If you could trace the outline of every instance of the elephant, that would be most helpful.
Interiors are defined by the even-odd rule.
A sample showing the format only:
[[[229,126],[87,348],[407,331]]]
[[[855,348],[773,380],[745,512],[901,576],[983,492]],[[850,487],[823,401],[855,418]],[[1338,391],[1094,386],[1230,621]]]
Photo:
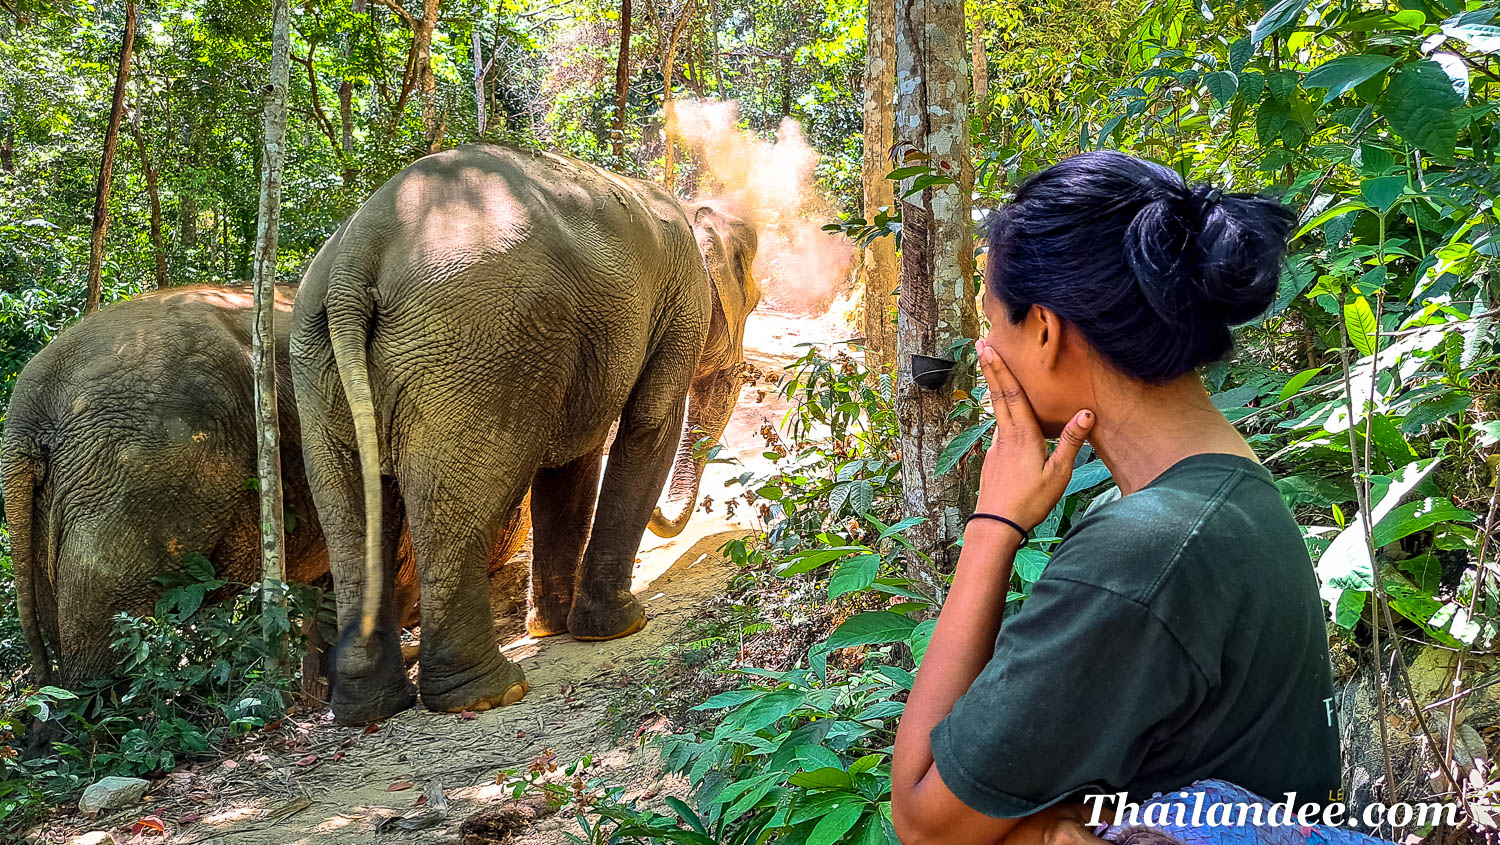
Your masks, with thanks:
[[[702,460],[693,447],[723,433],[738,396],[745,321],[761,295],[751,270],[757,244],[754,226],[723,204],[681,202],[664,188],[552,153],[477,143],[422,157],[390,179],[323,245],[305,272],[294,308],[291,351],[309,481],[327,538],[340,630],[331,702],[335,721],[355,725],[381,720],[421,700],[432,711],[481,710],[518,701],[529,689],[521,669],[500,654],[491,631],[487,592],[480,588],[485,539],[530,488],[534,546],[527,630],[536,637],[565,633],[586,641],[630,635],[645,625],[645,609],[630,591],[633,562],[648,523],[665,533],[680,530],[694,506]],[[394,525],[409,521],[423,616],[418,691],[401,670],[390,601]],[[618,419],[618,427],[600,483],[606,435]],[[673,485],[663,506],[656,506],[670,471]]]
[[[183,567],[184,555],[203,554],[216,566],[216,576],[230,583],[212,599],[260,581],[259,500],[249,481],[257,474],[251,359],[252,297],[247,288],[190,286],[152,293],[106,307],[64,331],[28,363],[17,378],[0,443],[0,477],[11,535],[19,614],[38,682],[71,686],[108,673],[111,617],[118,612],[149,615],[161,591],[154,578]],[[294,583],[315,583],[328,574],[326,549],[301,459],[301,437],[288,360],[292,290],[276,290],[276,329],[278,401],[285,505],[295,516],[285,541],[286,579]],[[409,553],[402,555],[396,601],[406,625],[416,623],[417,585]],[[492,567],[504,563],[525,539],[526,514],[512,513],[491,551]]]

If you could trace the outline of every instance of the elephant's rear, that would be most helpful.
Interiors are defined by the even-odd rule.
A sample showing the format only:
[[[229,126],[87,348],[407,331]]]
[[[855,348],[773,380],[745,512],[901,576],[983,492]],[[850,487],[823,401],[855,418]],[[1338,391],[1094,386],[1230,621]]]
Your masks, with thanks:
[[[42,481],[46,474],[44,453],[38,440],[38,425],[41,421],[39,387],[36,378],[24,370],[17,381],[8,410],[3,434],[0,438],[0,496],[4,502],[6,520],[9,527],[14,584],[17,592],[17,611],[32,660],[34,679],[41,684],[51,683],[50,662],[42,633],[37,590],[39,579],[45,577],[40,568],[47,548],[36,534],[36,529],[46,524],[39,519],[38,497]]]
[[[180,565],[185,554],[205,554],[230,581],[253,579],[258,522],[246,481],[252,475],[254,446],[248,354],[249,296],[233,289],[178,289],[110,306],[64,332],[28,364],[18,381],[6,427],[5,471],[7,515],[15,535],[16,581],[36,668],[45,677],[50,659],[58,664],[54,682],[66,685],[102,672],[107,668],[110,618],[117,612],[148,613],[160,591],[152,579]],[[24,507],[20,504],[28,483],[32,495]]]

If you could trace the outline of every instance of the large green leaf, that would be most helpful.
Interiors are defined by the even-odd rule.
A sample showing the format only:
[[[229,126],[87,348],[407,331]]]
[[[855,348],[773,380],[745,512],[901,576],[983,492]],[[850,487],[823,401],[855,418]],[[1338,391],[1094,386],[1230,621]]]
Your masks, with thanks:
[[[1303,81],[1303,86],[1308,89],[1325,88],[1327,92],[1323,100],[1325,104],[1346,93],[1361,83],[1390,68],[1396,62],[1394,58],[1377,54],[1359,54],[1339,57],[1324,63],[1308,73]]]
[[[1315,566],[1320,585],[1320,595],[1328,605],[1330,616],[1336,623],[1346,628],[1352,628],[1364,605],[1364,593],[1373,587],[1373,565],[1365,538],[1363,518],[1357,516],[1333,540],[1318,558]],[[1397,472],[1376,503],[1371,506],[1371,518],[1376,526],[1400,504],[1402,499],[1422,482],[1440,463],[1441,457],[1411,462]]]
[[[1234,73],[1227,71],[1215,71],[1204,76],[1202,80],[1205,87],[1213,97],[1217,104],[1221,106],[1226,104],[1234,98],[1238,87],[1238,79]]]
[[[879,573],[881,558],[876,554],[871,553],[853,556],[841,562],[829,580],[828,591],[830,598],[865,589],[871,585]]]
[[[995,417],[988,417],[961,431],[952,438],[939,455],[935,471],[936,475],[942,475],[953,469],[962,457],[968,453],[995,425]]]
[[[852,801],[837,806],[821,818],[807,838],[807,845],[833,845],[842,841],[843,836],[852,828],[864,812],[866,803]]]
[[[1241,38],[1229,45],[1229,64],[1230,70],[1236,73],[1243,70],[1253,54],[1254,46],[1248,38]]]
[[[1473,522],[1475,513],[1456,507],[1446,500],[1430,497],[1423,499],[1399,505],[1377,523],[1372,534],[1374,545],[1378,548],[1442,522]]]
[[[827,639],[827,648],[832,649],[861,645],[881,644],[906,640],[916,626],[915,622],[903,615],[885,611],[863,613],[853,616],[840,625]]]
[[[1374,208],[1383,213],[1387,212],[1400,197],[1406,188],[1407,177],[1403,175],[1394,175],[1372,178],[1363,180],[1360,185],[1361,196]]]
[[[1353,200],[1349,200],[1337,204],[1325,210],[1301,226],[1293,237],[1299,238],[1321,226],[1333,219],[1347,214],[1370,209],[1368,205],[1363,202]]]
[[[1271,6],[1259,20],[1252,26],[1250,37],[1253,44],[1258,44],[1263,40],[1292,22],[1309,4],[1310,0],[1280,0],[1275,5]]]
[[[1100,460],[1093,460],[1074,470],[1071,478],[1065,490],[1064,496],[1094,487],[1110,478],[1110,472],[1107,466]]]
[[[1374,353],[1378,326],[1375,316],[1367,299],[1361,296],[1350,296],[1346,302],[1344,309],[1344,320],[1351,344],[1365,357]]]
[[[1325,369],[1327,365],[1304,370],[1291,378],[1283,388],[1278,396],[1278,401],[1285,401],[1295,395],[1313,378]]]
[[[1381,102],[1380,109],[1394,131],[1404,140],[1426,150],[1434,156],[1444,160],[1452,159],[1458,131],[1454,111],[1462,105],[1462,99],[1453,88],[1450,78],[1440,65],[1431,61],[1420,61],[1404,67],[1394,75]]]

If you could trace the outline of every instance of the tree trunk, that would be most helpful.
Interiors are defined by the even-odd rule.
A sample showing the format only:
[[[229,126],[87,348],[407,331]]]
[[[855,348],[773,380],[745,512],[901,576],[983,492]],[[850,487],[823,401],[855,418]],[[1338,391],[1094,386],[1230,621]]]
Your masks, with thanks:
[[[138,112],[131,122],[132,137],[139,153],[143,173],[146,183],[150,209],[150,236],[155,257],[155,270],[157,289],[163,289],[168,286],[166,257],[162,234],[162,219],[159,196],[158,177],[156,169],[152,165],[139,124]]]
[[[631,0],[621,0],[620,25],[620,40],[617,55],[614,122],[612,130],[612,152],[616,158],[623,158],[623,148],[625,132],[626,112],[629,78],[629,55],[632,11]]]
[[[481,41],[477,25],[471,30],[472,44],[473,82],[476,100],[476,134],[482,141],[487,127],[486,99],[485,94],[485,66],[482,59]]]
[[[696,0],[688,0],[672,27],[670,34],[663,32],[661,66],[663,81],[663,127],[665,148],[664,157],[663,183],[669,191],[675,191],[676,176],[675,172],[676,162],[675,158],[677,134],[675,103],[673,93],[676,51],[681,36],[693,13]],[[661,29],[666,30],[667,16],[663,13],[659,18]]]
[[[91,313],[99,308],[102,295],[102,268],[108,223],[108,202],[119,129],[123,115],[126,86],[128,81],[137,19],[135,0],[126,0],[126,18],[121,50],[113,93],[112,105],[104,142],[98,179],[92,226],[90,257],[87,280],[87,296],[84,313]]]
[[[978,114],[982,128],[987,125],[989,84],[987,62],[984,43],[984,20],[981,0],[974,0],[974,13],[971,19],[971,71],[973,83],[973,99],[974,107]]]
[[[903,81],[896,95],[895,130],[901,165],[926,165],[957,183],[932,185],[901,201],[903,227],[898,316],[898,373],[896,407],[901,436],[903,490],[907,515],[927,518],[907,535],[916,548],[931,558],[932,566],[915,555],[907,556],[908,574],[941,599],[946,591],[940,573],[950,573],[957,557],[953,544],[961,538],[962,512],[971,496],[956,473],[935,476],[938,455],[960,426],[948,420],[955,403],[955,391],[971,389],[974,375],[970,366],[956,365],[954,379],[937,391],[920,387],[912,380],[911,355],[950,358],[950,349],[977,335],[976,291],[973,282],[973,237],[968,189],[968,81],[963,0],[896,0],[896,76]],[[903,181],[902,191],[909,190],[911,179]]]
[[[353,83],[348,79],[343,79],[340,84],[339,93],[341,125],[341,136],[342,165],[341,178],[345,189],[352,188],[358,173],[358,169],[355,163],[354,150],[352,109],[352,95]]]
[[[792,71],[791,55],[786,55],[781,58],[783,80],[781,106],[780,110],[782,119],[789,116],[791,109]]]
[[[425,0],[423,17],[413,25],[414,47],[417,51],[417,75],[421,98],[422,114],[428,154],[441,151],[446,128],[446,113],[442,112],[437,100],[435,76],[432,69],[431,45],[437,19],[440,0]]]
[[[14,155],[14,127],[6,127],[4,141],[0,145],[0,172],[11,173],[15,172]]]
[[[283,680],[287,631],[284,583],[284,517],[278,429],[275,348],[275,281],[282,171],[285,155],[286,119],[290,56],[289,13],[288,0],[273,0],[271,66],[264,113],[265,144],[262,159],[259,209],[254,262],[254,330],[252,341],[257,431],[260,508],[263,611],[262,629],[267,645],[265,680],[273,687]]]
[[[719,45],[719,33],[718,0],[710,0],[711,28],[714,73],[718,96],[721,101],[727,100],[723,78]]]
[[[864,218],[872,222],[881,208],[894,209],[894,197],[891,182],[884,177],[892,169],[890,154],[893,143],[893,107],[895,72],[895,0],[869,0],[867,15],[867,45],[863,87],[864,99],[863,165],[862,172]],[[863,319],[866,367],[873,373],[896,364],[896,329],[891,315],[895,307],[898,270],[894,236],[876,238],[862,252],[862,267],[865,281]]]

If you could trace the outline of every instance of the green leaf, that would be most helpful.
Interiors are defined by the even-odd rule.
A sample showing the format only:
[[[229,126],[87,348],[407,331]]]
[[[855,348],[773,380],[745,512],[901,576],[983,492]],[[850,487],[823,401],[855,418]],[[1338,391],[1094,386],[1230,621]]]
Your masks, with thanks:
[[[830,598],[836,598],[845,594],[862,590],[870,586],[878,575],[881,559],[878,554],[868,553],[847,558],[841,562],[829,580],[828,593]]]
[[[936,625],[936,619],[928,619],[916,625],[907,639],[907,643],[913,653],[915,664],[920,665]]]
[[[704,836],[708,835],[707,831],[699,818],[685,802],[678,798],[669,796],[663,800],[697,833]]]
[[[1307,74],[1302,84],[1307,89],[1324,88],[1327,92],[1322,102],[1326,104],[1348,92],[1361,83],[1385,71],[1395,64],[1395,58],[1376,54],[1358,54],[1335,58],[1318,66]]]
[[[1266,83],[1273,99],[1284,105],[1289,105],[1298,88],[1299,76],[1295,71],[1286,70],[1267,74]]]
[[[834,768],[830,767],[809,772],[800,772],[789,777],[786,782],[790,785],[811,789],[852,789],[852,778],[847,772],[840,768]]]
[[[1395,175],[1366,179],[1361,182],[1360,187],[1361,196],[1374,208],[1383,213],[1387,212],[1405,190],[1407,182],[1407,177],[1403,175]]]
[[[804,702],[806,695],[805,691],[786,689],[769,693],[749,703],[737,710],[721,724],[721,728],[725,726],[732,726],[731,730],[747,733],[753,733],[774,723],[789,714]]]
[[[1205,87],[1212,96],[1218,105],[1223,106],[1234,98],[1238,87],[1238,80],[1234,73],[1227,71],[1216,71],[1205,75],[1202,81]]]
[[[1051,557],[1044,552],[1027,547],[1023,547],[1017,551],[1014,564],[1015,570],[1024,583],[1033,583],[1040,578]]]
[[[1280,0],[1276,4],[1270,7],[1251,29],[1250,37],[1252,44],[1257,45],[1266,38],[1278,31],[1294,20],[1305,8],[1311,0]]]
[[[1456,26],[1443,26],[1442,33],[1462,41],[1475,51],[1488,54],[1500,52],[1500,27],[1482,24],[1473,23]]]
[[[1378,325],[1368,300],[1362,296],[1351,296],[1346,301],[1344,312],[1344,320],[1351,344],[1364,356],[1372,355],[1375,351],[1376,335]]]
[[[842,841],[843,837],[858,821],[865,811],[866,804],[862,802],[852,802],[839,805],[822,818],[813,829],[806,841],[807,845],[833,845]]]
[[[1280,137],[1283,129],[1286,125],[1289,115],[1285,106],[1278,103],[1266,102],[1259,110],[1256,117],[1256,124],[1257,140],[1264,146],[1270,146]]]
[[[1374,545],[1378,548],[1442,522],[1472,522],[1476,515],[1469,511],[1456,507],[1446,500],[1429,497],[1397,506],[1377,523],[1372,535]]]
[[[1064,496],[1092,488],[1110,479],[1110,473],[1108,468],[1101,460],[1093,460],[1074,470],[1068,485],[1065,490]]]
[[[1304,387],[1316,376],[1325,369],[1327,365],[1301,371],[1290,379],[1278,395],[1278,402],[1288,400]]]
[[[1249,39],[1242,37],[1229,45],[1229,66],[1231,70],[1237,73],[1244,68],[1252,56],[1254,50],[1254,46]]]
[[[1391,127],[1403,140],[1420,147],[1442,160],[1451,160],[1459,129],[1453,112],[1462,105],[1462,99],[1454,90],[1450,79],[1440,65],[1431,61],[1420,61],[1404,67],[1394,75],[1381,103],[1381,112],[1387,119]]]
[[[1369,206],[1363,202],[1352,200],[1347,200],[1327,209],[1307,222],[1296,233],[1292,239],[1299,238],[1321,226],[1329,221],[1342,215],[1365,210],[1370,210]]]
[[[808,771],[814,771],[821,768],[834,768],[842,770],[846,767],[834,752],[820,745],[803,745],[796,748],[796,757],[798,765]]]
[[[832,562],[868,550],[862,546],[843,546],[839,547],[814,549],[793,555],[784,567],[776,571],[777,576],[787,577],[811,571]]]
[[[939,456],[936,466],[935,474],[941,476],[952,470],[965,455],[994,427],[995,418],[991,416],[957,433],[943,449]]]
[[[769,484],[761,487],[756,490],[756,495],[761,498],[774,501],[778,501],[782,499],[784,494],[780,486]]]
[[[1348,590],[1340,594],[1333,612],[1333,618],[1336,623],[1346,629],[1353,629],[1361,616],[1367,597],[1366,591]]]
[[[905,641],[917,626],[909,617],[885,611],[863,613],[853,616],[840,625],[827,639],[827,648],[832,649],[861,645],[869,645]]]

